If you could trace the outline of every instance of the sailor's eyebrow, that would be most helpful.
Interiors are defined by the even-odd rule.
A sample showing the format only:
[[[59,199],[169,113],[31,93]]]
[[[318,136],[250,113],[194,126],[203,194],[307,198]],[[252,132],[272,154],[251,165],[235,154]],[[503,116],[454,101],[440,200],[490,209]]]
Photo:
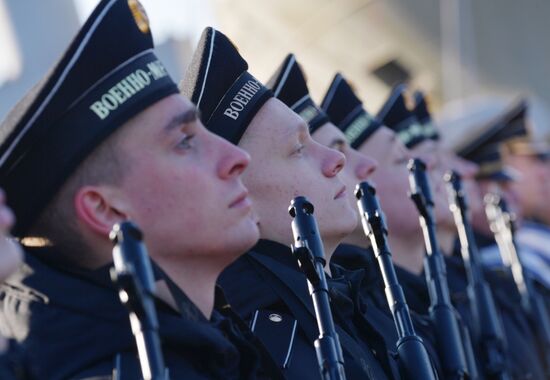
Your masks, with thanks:
[[[176,128],[180,127],[183,124],[188,124],[194,122],[199,119],[200,115],[200,111],[195,107],[191,107],[191,108],[175,116],[164,126],[163,131],[169,132]]]

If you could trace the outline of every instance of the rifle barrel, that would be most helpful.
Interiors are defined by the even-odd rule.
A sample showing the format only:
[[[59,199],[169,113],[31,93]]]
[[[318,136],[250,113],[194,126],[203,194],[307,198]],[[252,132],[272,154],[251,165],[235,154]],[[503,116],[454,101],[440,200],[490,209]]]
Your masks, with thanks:
[[[426,173],[426,166],[420,159],[414,159],[409,162],[409,172],[410,195],[418,210],[420,224],[423,232],[427,255],[424,262],[425,274],[431,303],[430,308],[430,315],[435,325],[437,341],[442,353],[442,364],[445,374],[445,378],[454,379],[474,378],[475,368],[469,368],[466,359],[465,350],[454,308],[451,303],[446,274],[446,269],[443,257],[438,248],[435,221],[433,214],[434,203],[430,186]]]
[[[401,286],[395,272],[387,239],[387,229],[382,211],[379,205],[375,190],[368,182],[363,182],[357,185],[355,193],[364,231],[366,235],[370,240],[385,284],[387,301],[393,317],[398,336],[396,346],[405,379],[434,380],[438,377],[431,364],[429,356],[422,340],[415,332],[407,303]]]
[[[319,338],[314,342],[321,375],[324,380],[345,380],[344,363],[342,349],[334,325],[329,299],[327,282],[324,270],[326,262],[322,243],[316,221],[313,215],[314,207],[305,197],[297,197],[292,200],[289,209],[289,213],[293,219],[291,224],[295,243],[291,247],[294,255],[297,259],[300,267],[307,279],[309,291],[313,301],[319,333]]]
[[[501,322],[498,317],[494,299],[490,288],[486,282],[472,228],[467,217],[468,206],[467,199],[462,187],[462,182],[458,173],[450,172],[445,175],[449,197],[449,205],[457,227],[463,260],[466,271],[468,282],[467,292],[474,322],[474,338],[483,356],[483,370],[488,379],[510,379],[505,363],[506,341]]]
[[[550,318],[545,301],[537,290],[532,277],[528,274],[519,254],[517,248],[514,238],[515,227],[513,214],[509,211],[505,199],[499,195],[494,193],[489,193],[484,198],[486,214],[492,230],[504,263],[510,267],[514,281],[521,296],[522,306],[531,319],[539,337],[542,347],[546,376],[550,379]]]
[[[132,223],[126,221],[113,227],[110,237],[114,245],[113,252],[114,266],[111,271],[111,277],[119,289],[119,297],[128,310],[132,331],[136,340],[142,375],[145,380],[167,380],[168,376],[164,363],[158,331],[158,322],[154,300],[154,280],[150,260],[142,240],[142,232]]]

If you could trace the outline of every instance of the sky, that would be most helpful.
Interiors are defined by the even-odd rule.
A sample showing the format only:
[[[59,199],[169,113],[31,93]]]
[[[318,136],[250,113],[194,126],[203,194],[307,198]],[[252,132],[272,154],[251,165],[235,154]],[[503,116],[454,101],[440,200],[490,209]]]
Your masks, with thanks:
[[[3,54],[2,58],[0,60],[0,86],[5,82],[17,78],[20,74],[22,69],[21,64],[21,56],[16,44],[11,21],[8,15],[6,7],[3,1],[0,1],[0,44]]]
[[[205,25],[215,26],[213,10],[209,0],[139,0],[146,10],[149,17],[156,44],[161,44],[168,38],[172,37],[176,38],[186,36],[195,41],[199,38],[201,32]],[[82,22],[87,18],[99,1],[100,0],[74,0],[79,16]]]

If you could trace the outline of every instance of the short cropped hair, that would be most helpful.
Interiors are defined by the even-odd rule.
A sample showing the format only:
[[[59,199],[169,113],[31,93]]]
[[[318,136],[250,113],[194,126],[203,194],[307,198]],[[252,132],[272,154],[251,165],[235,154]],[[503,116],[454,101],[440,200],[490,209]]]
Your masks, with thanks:
[[[29,237],[38,239],[56,247],[56,260],[60,260],[77,265],[81,262],[94,257],[94,253],[85,240],[78,226],[74,202],[74,198],[79,189],[84,186],[105,184],[116,185],[120,183],[127,167],[127,160],[118,148],[121,132],[126,128],[120,128],[97,147],[92,152],[79,166],[73,174],[63,185],[41,214],[30,230]]]

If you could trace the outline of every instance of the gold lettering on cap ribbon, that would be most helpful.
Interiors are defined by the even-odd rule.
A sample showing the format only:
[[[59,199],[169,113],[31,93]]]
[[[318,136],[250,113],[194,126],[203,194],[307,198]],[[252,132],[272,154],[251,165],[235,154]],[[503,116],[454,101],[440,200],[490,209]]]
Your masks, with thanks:
[[[128,0],[128,5],[135,21],[139,29],[143,33],[147,33],[150,31],[149,24],[149,20],[144,8],[141,3],[137,0]]]
[[[241,88],[232,99],[228,107],[224,111],[224,115],[234,120],[237,120],[241,112],[261,88],[260,82],[253,80],[248,80]]]
[[[102,120],[106,119],[112,111],[114,111],[122,104],[139,92],[150,85],[155,81],[168,76],[168,73],[160,61],[156,60],[147,64],[143,69],[138,69],[131,73],[114,85],[106,92],[99,97],[95,102],[91,104],[90,109]]]
[[[345,132],[344,132],[347,138],[350,143],[355,141],[369,126],[373,120],[369,115],[362,113],[349,125]]]
[[[311,122],[319,113],[318,109],[314,106],[313,105],[309,105],[298,114],[302,117],[302,119],[307,123]]]

